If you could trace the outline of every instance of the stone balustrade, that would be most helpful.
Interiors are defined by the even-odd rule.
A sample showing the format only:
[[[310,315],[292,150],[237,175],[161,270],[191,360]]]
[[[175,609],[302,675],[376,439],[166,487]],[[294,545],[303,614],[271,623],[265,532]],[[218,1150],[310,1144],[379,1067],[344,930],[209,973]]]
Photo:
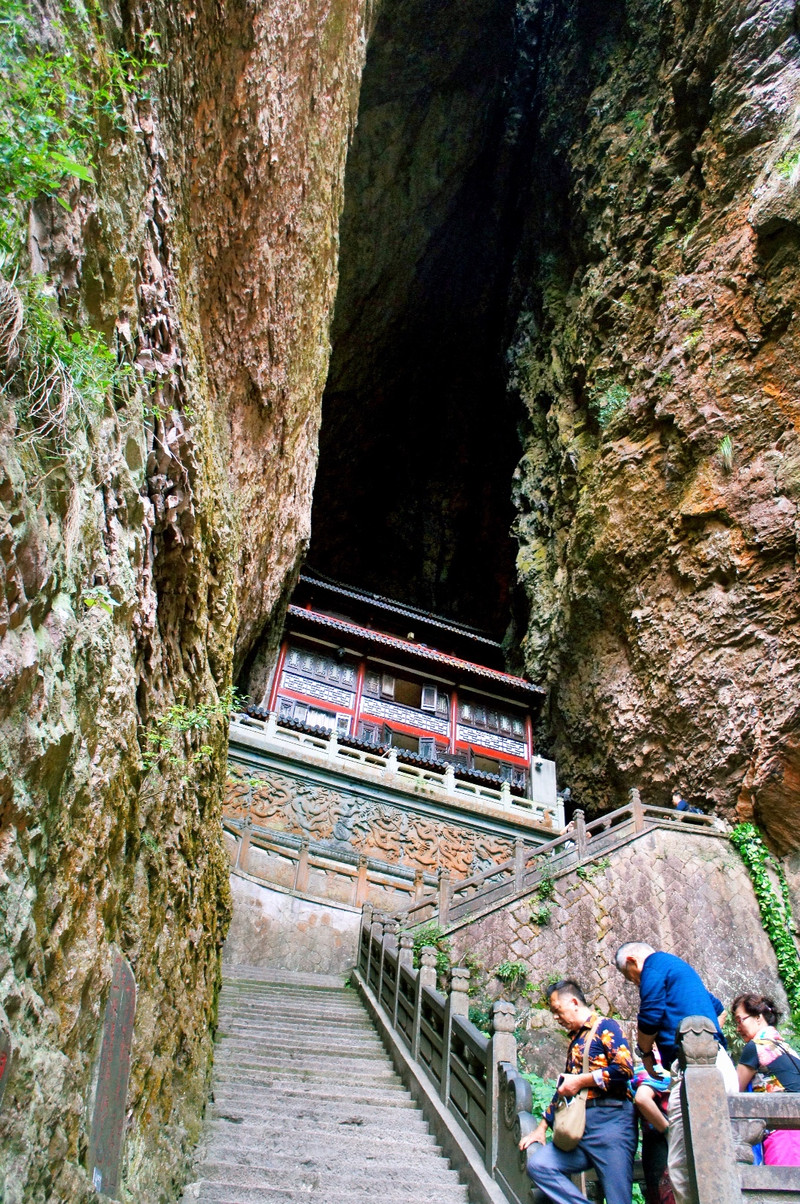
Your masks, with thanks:
[[[414,1063],[423,1069],[435,1093],[468,1140],[479,1153],[486,1170],[511,1204],[530,1204],[534,1197],[518,1141],[539,1123],[533,1115],[531,1085],[518,1071],[514,1004],[501,1000],[493,1005],[493,1036],[485,1035],[468,1020],[469,970],[453,967],[449,995],[437,990],[436,949],[422,948],[419,969],[413,967],[413,935],[398,931],[397,920],[363,907],[355,983],[369,1001],[376,1025],[392,1032]],[[725,1094],[722,1076],[715,1066],[717,1047],[710,1022],[703,1017],[688,1017],[679,1032],[683,1068],[682,1102],[693,1204],[797,1204],[800,1199],[800,1168],[754,1166],[752,1146],[763,1139],[765,1129],[800,1128],[800,1094]],[[597,1198],[598,1186],[589,1175],[588,1191]],[[637,1163],[636,1179],[641,1181],[641,1167]]]
[[[517,841],[513,857],[492,866],[484,871],[453,883],[445,872],[441,872],[437,888],[426,891],[393,914],[397,920],[411,926],[435,919],[442,927],[456,924],[493,906],[534,890],[543,879],[556,877],[611,852],[648,831],[657,828],[679,829],[718,838],[725,835],[717,819],[711,816],[691,814],[644,804],[637,790],[632,790],[629,804],[586,824],[583,811],[577,809],[570,826],[549,842],[532,846]]]
[[[443,764],[441,770],[402,762],[394,748],[384,752],[353,747],[340,741],[334,731],[328,735],[298,730],[279,721],[272,711],[266,720],[240,712],[231,722],[230,735],[232,741],[249,742],[255,737],[265,747],[284,751],[291,750],[313,763],[325,764],[374,782],[381,781],[413,794],[425,793],[457,804],[476,803],[507,815],[519,815],[546,828],[557,829],[564,825],[563,803],[555,798],[544,802],[514,794],[505,782],[499,788],[461,779],[451,764]]]

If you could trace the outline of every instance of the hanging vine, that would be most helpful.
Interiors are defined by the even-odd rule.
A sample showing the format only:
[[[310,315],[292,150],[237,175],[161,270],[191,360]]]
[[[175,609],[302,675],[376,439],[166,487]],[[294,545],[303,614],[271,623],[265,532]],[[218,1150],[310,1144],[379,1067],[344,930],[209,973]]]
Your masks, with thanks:
[[[763,841],[760,831],[753,823],[736,825],[731,835],[732,842],[739,852],[749,872],[757,899],[763,925],[775,952],[780,976],[788,999],[795,1027],[800,1027],[800,961],[794,939],[794,925],[788,885],[784,872]],[[780,889],[780,896],[776,891],[771,874],[776,876]]]

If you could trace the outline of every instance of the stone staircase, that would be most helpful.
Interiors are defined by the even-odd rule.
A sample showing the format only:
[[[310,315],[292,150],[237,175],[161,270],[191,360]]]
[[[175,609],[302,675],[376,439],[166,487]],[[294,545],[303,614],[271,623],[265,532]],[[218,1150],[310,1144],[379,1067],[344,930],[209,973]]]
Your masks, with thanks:
[[[195,1180],[184,1189],[183,1204],[208,1201],[217,1204],[280,1204],[284,1201],[316,1201],[320,1204],[355,1204],[379,1199],[381,1204],[467,1204],[468,1195],[431,1136],[423,1116],[399,1080],[356,994],[331,977],[225,967],[213,1081],[213,1095],[195,1165]]]

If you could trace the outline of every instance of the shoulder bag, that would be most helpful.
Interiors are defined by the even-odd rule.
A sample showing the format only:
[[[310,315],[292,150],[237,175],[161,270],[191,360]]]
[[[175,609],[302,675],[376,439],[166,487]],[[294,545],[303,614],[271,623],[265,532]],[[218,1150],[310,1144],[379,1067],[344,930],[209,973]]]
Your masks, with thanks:
[[[553,1143],[558,1149],[567,1152],[575,1149],[583,1136],[585,1128],[587,1087],[572,1097],[559,1097],[555,1110],[553,1126]],[[587,1034],[583,1051],[583,1074],[588,1072],[590,1046],[602,1018],[600,1016]]]

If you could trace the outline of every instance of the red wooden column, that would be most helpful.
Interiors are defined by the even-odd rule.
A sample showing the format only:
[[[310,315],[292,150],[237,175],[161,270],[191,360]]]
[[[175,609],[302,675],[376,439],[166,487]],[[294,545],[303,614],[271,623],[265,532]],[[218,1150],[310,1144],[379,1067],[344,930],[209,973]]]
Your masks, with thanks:
[[[458,695],[455,689],[450,693],[450,731],[449,752],[455,755],[456,749],[458,714]]]
[[[353,725],[351,734],[354,738],[358,738],[358,727],[360,719],[364,683],[366,668],[366,659],[362,659],[359,663],[357,673],[353,720]]]
[[[282,675],[288,651],[288,641],[284,640],[281,645],[275,669],[269,696],[269,700],[267,709],[271,712],[275,710],[276,701]]]

